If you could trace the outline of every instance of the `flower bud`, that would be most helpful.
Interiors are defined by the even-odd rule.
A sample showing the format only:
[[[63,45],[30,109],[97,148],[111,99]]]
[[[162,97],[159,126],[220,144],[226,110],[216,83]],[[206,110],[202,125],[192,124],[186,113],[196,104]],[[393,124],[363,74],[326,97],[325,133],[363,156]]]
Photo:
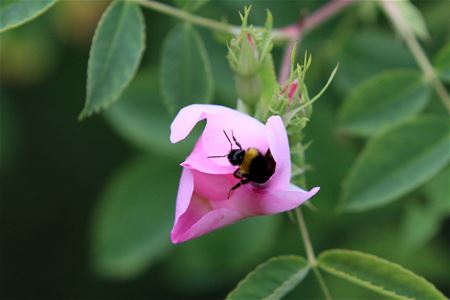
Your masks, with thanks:
[[[272,19],[270,12],[268,12],[266,24],[265,28],[261,29],[257,29],[247,26],[247,21],[250,10],[250,8],[246,7],[243,17],[241,14],[242,26],[240,34],[231,40],[228,47],[228,55],[227,55],[231,68],[238,76],[247,77],[256,75],[264,65],[266,59],[270,54],[272,47],[271,35]]]
[[[247,19],[251,8],[246,7],[243,16],[241,13],[242,25],[240,33],[234,38],[230,42],[228,46],[228,53],[227,57],[229,61],[231,68],[235,74],[236,89],[239,97],[246,106],[248,111],[255,112],[256,107],[260,100],[262,95],[262,83],[260,74],[271,58],[272,43],[271,39],[272,17],[269,11],[265,28],[254,28],[247,25]]]
[[[287,108],[296,112],[298,116],[303,117],[309,118],[312,113],[312,105],[307,104],[310,100],[307,91],[306,87],[303,83],[303,81],[301,81],[297,78],[291,82],[286,84],[282,91],[285,95],[284,96],[286,102],[287,100]]]
[[[237,74],[241,76],[246,77],[255,75],[258,71],[260,67],[258,56],[258,52],[255,46],[254,39],[250,33],[243,30],[239,36],[231,41],[229,47],[229,53],[228,57],[232,70]]]
[[[257,76],[251,76],[247,77],[237,76],[235,84],[236,84],[236,91],[239,96],[247,106],[254,107],[258,102],[261,96],[262,92],[262,87],[260,78]]]
[[[304,65],[296,65],[295,69],[291,66],[291,76],[283,86],[281,86],[281,91],[278,97],[275,97],[270,104],[270,110],[282,116],[287,127],[288,131],[299,132],[304,128],[309,120],[313,110],[313,104],[325,91],[331,82],[337,70],[338,66],[334,69],[325,85],[318,94],[311,98],[310,98],[307,87],[305,83],[305,75],[311,63],[311,56],[305,55]]]

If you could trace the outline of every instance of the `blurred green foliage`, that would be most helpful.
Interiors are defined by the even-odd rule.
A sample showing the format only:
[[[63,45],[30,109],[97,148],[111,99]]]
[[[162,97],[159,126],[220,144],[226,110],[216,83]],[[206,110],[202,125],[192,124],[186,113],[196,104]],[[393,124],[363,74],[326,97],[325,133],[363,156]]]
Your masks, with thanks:
[[[351,134],[363,136],[369,136],[374,134],[385,128],[401,123],[423,110],[427,103],[431,93],[431,89],[419,71],[411,70],[390,70],[371,77],[356,87],[344,102],[339,111],[340,123],[343,131]]]
[[[214,92],[214,85],[211,70],[211,65],[203,42],[196,29],[191,24],[179,24],[170,31],[164,41],[161,56],[161,88],[169,111],[174,115],[183,107],[192,103],[210,103]]]
[[[92,238],[93,265],[99,275],[115,278],[130,278],[140,273],[149,265],[171,250],[170,243],[167,238],[170,232],[171,224],[171,213],[174,209],[174,203],[164,200],[176,197],[176,182],[179,174],[177,166],[170,164],[171,159],[155,156],[149,156],[148,158],[135,160],[111,179],[98,203],[94,218]],[[148,195],[156,195],[153,201],[148,201]]]
[[[163,57],[164,43],[179,51],[167,41],[169,31],[184,28],[177,20],[142,8],[146,25],[146,47],[137,76],[106,112],[79,123],[77,119],[86,95],[86,75],[92,35],[109,1],[61,1],[42,16],[21,27],[0,33],[0,298],[26,298],[62,299],[67,298],[100,298],[113,299],[136,298],[177,299],[222,298],[254,267],[274,255],[304,255],[300,237],[294,224],[284,215],[250,219],[181,245],[170,245],[168,233],[173,220],[179,164],[192,147],[195,137],[179,145],[170,145],[168,139],[171,116],[164,108],[163,93],[180,93],[161,84],[162,76],[171,77],[160,68],[173,62]],[[312,201],[317,211],[305,211],[311,237],[317,253],[332,248],[347,248],[374,254],[399,264],[426,278],[446,294],[450,295],[449,184],[448,153],[448,115],[437,97],[416,79],[419,70],[409,52],[375,5],[365,2],[351,7],[304,37],[299,48],[313,53],[313,63],[306,79],[312,95],[319,90],[338,61],[340,68],[330,88],[315,106],[312,118],[305,131],[306,139],[313,142],[307,153],[307,179],[310,186],[321,186],[321,191]],[[238,10],[249,4],[253,5],[249,24],[263,25],[268,7],[274,16],[274,28],[291,24],[326,1],[233,1],[221,0],[191,5],[186,1],[175,2],[206,17],[239,24]],[[210,66],[194,70],[190,79],[195,84],[200,79],[208,84],[203,100],[233,106],[236,102],[233,76],[226,61],[226,48],[223,37],[199,28],[193,29],[200,40],[193,48],[205,48],[208,57],[192,58]],[[446,1],[415,1],[425,19],[430,37],[422,42],[442,79],[448,80],[450,4]],[[372,190],[371,201],[391,203],[381,207],[356,213],[337,212],[342,191],[383,181],[391,177],[385,197],[377,197],[378,189]],[[335,298],[378,298],[373,293],[326,275],[326,280]],[[368,121],[376,116],[369,105],[361,105],[376,93],[363,90],[367,82],[378,85],[379,99],[373,99],[386,127],[367,144],[367,139],[351,135],[363,129],[364,137],[380,130]],[[343,132],[341,114],[352,101],[358,101],[358,115],[366,113],[364,129],[356,121],[358,130]],[[314,279],[310,276],[288,295],[288,299],[308,299],[323,297]],[[416,91],[407,97],[389,98],[389,93],[402,85],[394,69],[408,69],[407,83]],[[396,170],[407,157],[412,171],[396,179]],[[399,160],[381,168],[384,155],[396,153]],[[282,46],[276,45],[273,53],[275,66],[280,66]],[[414,147],[421,149],[431,163],[415,156]],[[408,130],[404,128],[426,120],[428,125]],[[430,155],[429,150],[435,149],[440,138],[439,151]],[[353,121],[351,111],[347,111],[345,120]],[[356,182],[343,184],[349,177],[357,178]],[[173,74],[174,80],[188,71]],[[387,110],[397,118],[388,118]],[[206,79],[199,74],[212,74]],[[118,95],[113,83],[113,95]]]
[[[436,56],[434,62],[435,69],[437,70],[441,79],[449,83],[450,79],[450,63],[449,65],[450,57],[450,45],[448,42],[447,45],[443,48],[441,50]]]
[[[383,131],[372,139],[368,143],[355,162],[344,183],[343,192],[343,209],[359,211],[378,206],[397,199],[402,195],[412,190],[433,177],[448,164],[450,159],[449,144],[450,137],[448,127],[448,118],[432,116],[421,116],[410,120],[400,125],[395,126]]]

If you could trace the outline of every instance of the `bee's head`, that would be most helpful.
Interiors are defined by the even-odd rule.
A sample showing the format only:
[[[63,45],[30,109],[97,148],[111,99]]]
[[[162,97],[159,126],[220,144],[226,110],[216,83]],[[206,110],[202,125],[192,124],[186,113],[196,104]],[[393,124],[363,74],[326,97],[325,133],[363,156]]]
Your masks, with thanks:
[[[232,150],[231,150],[227,157],[229,161],[232,165],[240,165],[242,162],[244,158],[245,154],[245,150],[239,149],[234,149]]]

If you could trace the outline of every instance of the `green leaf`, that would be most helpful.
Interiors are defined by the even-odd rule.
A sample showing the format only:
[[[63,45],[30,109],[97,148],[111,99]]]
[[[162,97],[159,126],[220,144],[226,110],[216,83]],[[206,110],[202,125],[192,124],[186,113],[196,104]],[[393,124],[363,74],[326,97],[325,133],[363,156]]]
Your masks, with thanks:
[[[406,213],[402,224],[401,231],[402,242],[401,247],[407,253],[414,253],[418,248],[427,244],[439,231],[441,222],[450,214],[450,205],[449,201],[450,197],[449,181],[450,177],[450,168],[449,167],[423,186],[423,192],[427,198],[427,202],[418,202],[412,203],[406,207]]]
[[[400,233],[401,239],[401,243],[400,247],[407,253],[412,253],[429,242],[438,231],[441,219],[441,215],[433,213],[434,212],[428,203],[424,204],[416,203],[411,203],[406,208],[406,213],[403,220]]]
[[[402,14],[405,20],[408,24],[414,33],[421,39],[428,39],[430,36],[428,32],[425,20],[420,11],[417,7],[408,0],[403,0],[395,2]]]
[[[57,0],[32,0],[34,1],[26,0],[2,0],[0,3],[0,32],[6,31],[6,30],[14,28],[32,20],[42,14],[57,2]]]
[[[344,210],[351,211],[358,211],[365,210],[383,205],[394,200],[419,186],[438,173],[448,163],[450,154],[449,141],[448,119],[444,117],[430,116],[422,116],[410,120],[398,126],[382,132],[370,140],[352,167],[344,184],[342,195]]]
[[[124,279],[137,276],[147,268],[168,253],[170,246],[170,230],[172,223],[179,169],[178,165],[172,161],[159,157],[150,157],[143,159],[138,159],[118,171],[108,183],[95,212],[93,226],[93,248],[92,256],[94,269],[102,276],[118,279]]]
[[[209,0],[175,0],[175,4],[179,7],[186,11],[193,12],[197,10],[209,2]]]
[[[339,114],[339,122],[342,130],[348,133],[361,136],[369,136],[385,128],[402,122],[424,109],[430,96],[430,88],[424,80],[420,72],[412,70],[397,70],[393,71],[387,71],[370,78],[355,87],[353,91],[340,107]]]
[[[357,8],[357,12],[359,19],[367,24],[375,23],[379,14],[379,6],[378,2],[374,1],[363,1],[365,2],[360,2]]]
[[[423,278],[415,274],[399,265],[393,263],[375,256],[355,251],[343,250],[331,250],[323,252],[319,255],[318,260],[319,267],[331,274],[377,292],[386,296],[398,299],[446,299],[446,297],[431,284]]]
[[[272,299],[270,300],[280,299],[299,284],[309,272],[310,268],[307,262],[304,258],[297,256],[281,256],[277,257],[273,257],[259,266],[245,277],[227,297],[226,300],[251,299]]]
[[[344,92],[351,91],[360,82],[383,71],[398,68],[417,68],[415,61],[411,54],[401,41],[390,32],[370,30],[358,30],[356,34],[348,41],[342,52],[339,62],[340,68],[336,78],[336,84],[339,89]]]
[[[204,43],[210,60],[215,64],[211,64],[212,76],[214,80],[214,102],[222,104],[226,106],[235,106],[237,97],[236,94],[234,76],[226,58],[227,52],[227,47],[224,46],[229,37],[229,36],[222,41],[218,41],[220,37],[216,31],[214,35],[203,35]]]
[[[316,185],[321,187],[320,193],[317,193],[312,200],[314,205],[318,207],[321,212],[328,208],[328,211],[335,210],[336,206],[336,195],[338,195],[341,189],[341,182],[355,158],[357,153],[348,143],[343,142],[341,137],[335,131],[335,113],[333,103],[333,97],[332,93],[324,95],[321,101],[316,102],[314,107],[319,113],[315,114],[311,120],[305,128],[305,136],[310,138],[314,141],[307,150],[308,164],[314,166],[314,171],[308,174],[308,181],[312,182]]]
[[[80,115],[80,120],[108,107],[113,102],[118,99],[125,88],[130,82],[134,76],[139,65],[145,46],[145,28],[144,19],[139,6],[135,3],[119,0],[115,0],[108,8],[103,15],[96,29],[91,47],[88,65],[87,92],[86,103]]]
[[[449,16],[448,11],[448,1],[437,1],[430,5],[423,6],[417,2],[413,1],[419,5],[420,5],[420,9],[426,21],[428,29],[432,34],[432,41],[426,41],[426,44],[433,44],[433,46],[429,48],[426,46],[427,50],[435,51],[436,47],[442,45],[442,42],[448,42],[448,35],[449,31],[447,26],[442,26],[442,24],[447,24]]]
[[[170,126],[172,119],[168,113],[163,103],[159,88],[159,78],[156,70],[147,70],[140,73],[121,96],[119,101],[108,110],[106,111],[105,116],[112,126],[121,136],[132,144],[144,150],[150,150],[156,153],[167,155],[180,159],[186,156],[193,147],[196,134],[191,134],[186,140],[176,144],[171,144],[169,140],[170,132]]]
[[[439,77],[443,80],[449,83],[450,83],[450,43],[448,43],[444,48],[440,50],[438,54],[436,56],[433,62],[434,67],[438,73]]]
[[[173,113],[185,106],[194,103],[209,103],[213,95],[213,81],[211,67],[205,47],[198,32],[190,24],[180,24],[169,32],[163,44],[161,67],[161,76],[162,92],[168,106],[170,112]]]
[[[210,35],[205,35],[203,36],[205,44],[210,60],[214,62],[211,66],[214,82],[214,102],[220,104],[231,107],[236,105],[236,99],[238,98],[236,94],[234,77],[226,57],[228,48],[224,47],[225,41],[221,42],[218,42],[217,31],[214,36]],[[227,35],[226,42],[229,38]]]
[[[450,215],[450,202],[449,204],[450,194],[449,182],[450,176],[450,169],[449,167],[437,176],[427,183],[424,187],[425,194],[430,202],[430,205],[435,214],[442,216]]]

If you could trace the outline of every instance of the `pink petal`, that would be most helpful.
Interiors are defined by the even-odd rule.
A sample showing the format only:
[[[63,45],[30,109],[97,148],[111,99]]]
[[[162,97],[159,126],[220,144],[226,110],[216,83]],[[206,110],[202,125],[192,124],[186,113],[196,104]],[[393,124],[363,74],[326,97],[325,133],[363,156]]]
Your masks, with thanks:
[[[231,224],[245,217],[240,212],[232,209],[220,208],[216,208],[216,201],[226,201],[231,182],[228,178],[228,175],[214,175],[202,173],[197,171],[184,168],[181,179],[177,199],[175,223],[171,233],[171,239],[173,243],[179,243],[202,235],[221,227]],[[195,193],[193,188],[195,185]]]
[[[236,222],[244,217],[237,212],[232,210],[226,209],[219,209],[211,211],[204,214],[198,222],[189,227],[184,224],[182,224],[185,220],[185,219],[180,220],[181,225],[177,228],[173,230],[171,235],[171,239],[173,243],[180,243],[200,236],[225,226]],[[190,217],[192,216],[186,216],[186,220]]]
[[[295,186],[291,185],[290,187],[284,190],[277,190],[269,189],[266,191],[262,191],[259,189],[253,188],[250,193],[247,189],[247,191],[243,191],[236,193],[241,206],[246,208],[247,213],[254,215],[259,215],[274,214],[291,210],[299,206],[308,200],[318,192],[320,188],[316,187],[309,191],[305,191]],[[242,208],[239,210],[243,211]]]
[[[177,195],[176,205],[175,224],[180,217],[187,209],[190,203],[190,201],[194,188],[194,178],[192,173],[189,169],[183,168],[182,173],[180,179],[179,187]]]
[[[229,168],[230,164],[226,157],[220,158],[209,158],[206,156],[218,156],[228,154],[231,148],[230,144],[224,133],[224,130],[232,142],[234,150],[238,148],[232,138],[232,134],[243,148],[255,147],[263,153],[267,152],[268,146],[265,128],[263,124],[257,120],[241,112],[217,105],[205,105],[195,104],[183,108],[178,114],[171,125],[171,135],[170,139],[173,144],[185,138],[190,132],[197,122],[206,118],[207,122],[203,133],[201,137],[202,148],[197,144],[192,158],[185,162],[192,168],[205,171],[211,166],[206,160],[212,161],[215,164]],[[225,169],[221,168],[216,169],[212,168],[211,173],[223,174]],[[204,158],[199,157],[202,151],[206,154]]]
[[[320,188],[315,188],[308,192],[292,185],[284,190],[277,190],[252,184],[242,186],[234,191],[228,200],[228,192],[237,180],[230,175],[208,174],[185,168],[180,181],[180,187],[177,199],[177,208],[175,222],[171,235],[172,242],[179,243],[199,236],[247,217],[259,215],[272,214],[287,211],[297,207],[313,196]]]
[[[223,106],[215,105],[209,105],[194,104],[187,106],[180,110],[171,125],[171,129],[170,142],[175,143],[186,138],[196,124],[201,120],[205,119],[209,115],[223,114],[227,113],[231,113],[236,112],[229,108]]]
[[[287,133],[281,117],[277,116],[273,116],[268,119],[266,126],[266,132],[270,149],[273,157],[276,163],[276,167],[275,172],[272,176],[270,180],[270,184],[271,188],[280,189],[284,189],[288,187],[290,183],[291,175],[291,164],[289,143]]]
[[[223,155],[228,154],[231,149],[230,144],[225,135],[224,130],[232,141],[234,150],[238,148],[233,141],[232,134],[241,145],[244,150],[250,147],[255,147],[260,151],[264,153],[268,150],[268,144],[264,125],[255,119],[247,115],[234,110],[233,113],[218,115],[208,118],[206,127],[202,136],[203,138],[203,147],[208,156],[217,155]],[[230,165],[226,157],[221,159],[215,159],[215,163],[222,165]]]
[[[318,186],[309,191],[305,191],[291,184],[287,189],[276,189],[266,188],[250,183],[235,190],[228,201],[214,202],[215,209],[226,208],[235,210],[246,216],[250,216],[274,214],[291,210],[299,206],[316,194],[319,190]]]
[[[211,203],[212,208],[217,208],[217,202],[221,201],[230,202],[228,199],[228,194],[230,190],[239,180],[235,178],[230,174],[209,174],[205,173],[195,170],[191,170],[194,177],[195,193],[199,194],[208,199]]]
[[[199,171],[204,173],[215,174],[229,174],[233,173],[236,168],[229,163],[226,165],[220,165],[216,163],[215,159],[208,158],[203,148],[202,136],[200,136],[192,152],[181,165],[188,168],[195,169]]]

